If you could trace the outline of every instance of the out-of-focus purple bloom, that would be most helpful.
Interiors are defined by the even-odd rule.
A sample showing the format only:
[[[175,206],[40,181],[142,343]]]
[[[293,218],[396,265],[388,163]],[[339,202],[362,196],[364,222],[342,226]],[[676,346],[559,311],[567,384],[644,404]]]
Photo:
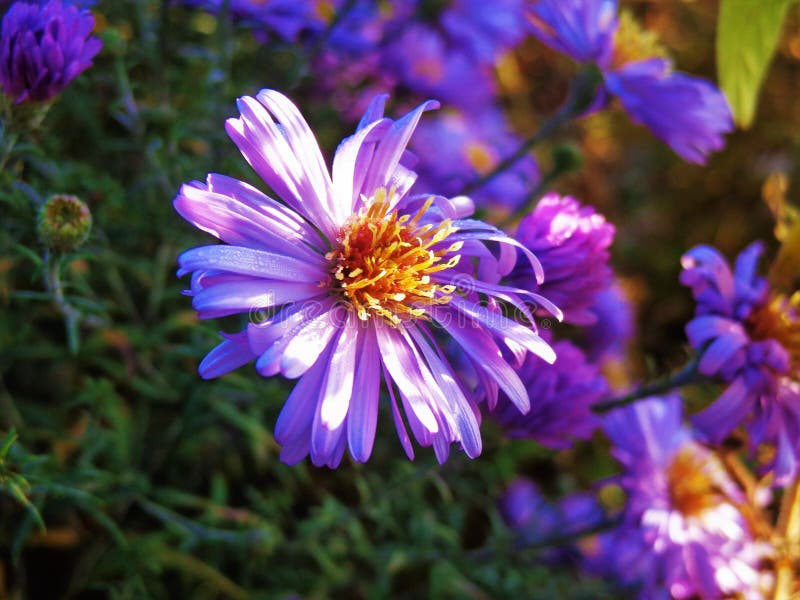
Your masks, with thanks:
[[[558,360],[551,366],[535,356],[528,356],[522,366],[517,371],[531,398],[535,398],[530,411],[523,416],[506,397],[501,395],[497,405],[487,413],[504,427],[510,437],[533,439],[546,446],[556,449],[569,448],[576,439],[588,439],[600,423],[591,406],[608,395],[608,384],[599,371],[599,367],[587,362],[581,350],[568,341],[559,341],[552,344]]]
[[[283,94],[263,89],[256,98],[244,97],[237,101],[241,117],[227,121],[227,131],[248,162],[285,204],[281,204],[246,183],[216,174],[183,186],[174,203],[177,211],[188,221],[226,243],[190,249],[179,257],[180,274],[192,273],[190,295],[201,319],[269,311],[262,322],[253,322],[243,331],[229,336],[204,359],[199,370],[203,377],[216,377],[255,359],[259,374],[300,378],[287,400],[275,426],[275,438],[282,446],[281,459],[291,465],[310,454],[313,464],[337,467],[347,447],[356,461],[366,461],[372,452],[382,380],[386,382],[398,436],[407,454],[413,458],[413,448],[400,407],[415,439],[423,446],[433,445],[438,460],[445,461],[452,443],[459,443],[470,458],[480,454],[479,412],[435,339],[437,333],[448,336],[472,362],[490,398],[500,389],[525,413],[530,407],[526,389],[502,352],[531,352],[553,362],[555,353],[536,331],[484,305],[507,302],[528,311],[517,291],[497,284],[501,276],[511,271],[519,244],[494,227],[468,218],[473,206],[465,199],[407,195],[417,176],[404,164],[407,144],[423,112],[438,105],[430,100],[395,122],[383,117],[385,95],[374,98],[355,133],[339,144],[330,175],[313,134],[296,107]],[[538,275],[542,272],[534,255],[525,250]]]
[[[541,544],[548,547],[544,558],[550,563],[562,563],[575,558],[580,554],[574,549],[574,540],[569,540],[570,537],[590,532],[605,521],[605,512],[593,493],[575,493],[560,499],[558,503],[552,503],[544,497],[534,482],[525,478],[518,478],[511,483],[500,501],[500,510],[508,526],[520,535],[520,545],[525,546]],[[560,547],[555,547],[560,539]]]
[[[613,276],[609,263],[609,248],[614,239],[615,229],[605,218],[591,207],[583,205],[573,197],[548,194],[541,199],[532,213],[521,221],[515,237],[524,246],[535,253],[541,262],[545,273],[545,282],[537,283],[530,268],[518,264],[508,281],[519,287],[542,293],[562,310],[566,321],[578,324],[590,324],[596,321],[596,316],[590,311],[597,295],[611,284]]]
[[[568,55],[580,62],[594,62],[603,68],[610,63],[613,48],[613,39],[618,25],[616,0],[554,0],[533,2],[530,12],[533,33],[541,40],[556,50]]]
[[[90,34],[94,26],[94,18],[90,11],[63,5],[60,0],[51,0],[42,6],[19,1],[13,4],[3,18],[0,28],[0,86],[5,94],[14,99],[16,103],[27,101],[41,102],[50,100],[63,90],[71,81],[90,66],[94,57],[101,50],[102,42]]]
[[[605,82],[601,96],[607,92],[617,97],[634,121],[645,126],[666,143],[681,157],[690,162],[704,164],[708,155],[724,147],[724,135],[733,129],[732,117],[725,97],[717,88],[705,80],[674,72],[670,61],[662,57],[653,35],[642,30],[626,13],[617,18],[617,0],[535,0],[530,11],[533,33],[551,47],[569,55],[577,61],[597,64],[603,73]]]
[[[657,58],[650,60],[637,62],[606,74],[606,88],[619,99],[633,121],[645,126],[666,143],[678,154],[689,162],[703,164],[707,154],[723,149],[725,143],[723,135],[732,129],[730,112],[725,98],[715,86],[704,80],[673,72],[665,60]]]
[[[775,471],[776,483],[783,486],[800,472],[798,461],[800,454],[800,295],[789,298],[770,290],[768,282],[756,273],[763,245],[757,241],[744,250],[738,257],[733,271],[717,250],[709,246],[698,246],[682,257],[681,283],[690,287],[697,302],[696,315],[687,325],[686,330],[691,345],[702,354],[699,366],[700,373],[719,378],[730,385],[716,401],[695,417],[695,424],[713,441],[718,442],[740,424],[745,423],[753,447],[766,443],[774,445],[776,452],[771,468]]]
[[[437,97],[448,105],[458,106],[475,110],[492,103],[496,95],[495,84],[488,67],[481,68],[467,53],[453,51],[448,47],[447,40],[433,27],[425,23],[413,23],[403,28],[402,32],[382,50],[381,67],[394,77],[398,82],[424,97]]]
[[[260,34],[274,34],[286,41],[296,41],[303,31],[318,32],[326,26],[326,20],[320,9],[320,2],[313,0],[207,0],[179,0],[186,6],[200,8],[212,14],[219,14],[227,4],[231,17],[241,24],[255,30]]]
[[[434,190],[444,195],[455,195],[480,176],[487,173],[519,147],[521,140],[511,132],[500,110],[486,109],[475,115],[468,116],[459,110],[443,112],[421,123],[410,146],[414,154],[421,159],[417,169],[419,176],[415,189],[420,192]],[[539,178],[538,166],[534,158],[528,155],[470,195],[479,206],[511,210],[517,209],[526,199],[532,188],[536,186]]]
[[[521,0],[505,0],[488,4],[477,0],[454,0],[433,5],[412,0],[384,4],[357,0],[332,27],[325,49],[314,65],[322,87],[336,89],[344,86],[357,91],[361,86],[372,87],[374,78],[379,78],[385,89],[402,89],[424,97],[435,97],[450,105],[477,111],[495,103],[496,91],[492,70],[501,54],[515,46],[525,35],[525,2]],[[336,64],[344,66],[350,76],[339,82],[339,71],[329,69]],[[353,76],[357,73],[361,75],[360,80]]]
[[[631,303],[618,281],[614,281],[611,285],[597,294],[594,302],[589,310],[596,316],[596,321],[591,325],[583,329],[587,356],[590,361],[599,363],[609,359],[625,360],[627,347],[634,334],[634,315]]]
[[[451,46],[461,47],[466,54],[483,64],[493,64],[501,54],[516,47],[528,33],[524,17],[528,0],[496,0],[490,3],[483,0],[452,0],[449,6],[444,9],[440,17],[441,26],[452,42]]]
[[[664,399],[652,398],[610,413],[606,421],[606,430],[613,444],[612,453],[625,468],[618,481],[628,496],[623,523],[618,531],[607,537],[607,552],[594,567],[621,575],[628,583],[638,578],[642,586],[642,598],[652,598],[665,589],[675,598],[715,599],[740,593],[746,598],[759,598],[764,580],[758,566],[770,551],[768,546],[754,539],[746,519],[738,507],[747,503],[743,493],[730,478],[721,462],[708,450],[694,440],[690,431],[683,425],[681,401],[677,396]]]

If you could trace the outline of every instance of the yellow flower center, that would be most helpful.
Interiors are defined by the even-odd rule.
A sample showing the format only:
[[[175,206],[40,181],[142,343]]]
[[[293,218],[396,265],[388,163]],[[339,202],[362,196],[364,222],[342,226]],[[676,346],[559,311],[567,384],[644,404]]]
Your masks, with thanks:
[[[483,174],[487,173],[492,169],[496,162],[490,148],[479,142],[473,141],[466,144],[465,149],[465,154],[468,162],[478,173]]]
[[[774,294],[770,301],[751,315],[748,321],[749,329],[752,338],[756,340],[774,339],[784,347],[790,356],[791,364],[790,368],[795,377],[800,377],[800,290],[789,297],[783,294]]]
[[[619,13],[618,27],[614,35],[611,65],[614,70],[630,63],[658,57],[667,58],[669,54],[660,43],[656,34],[643,29],[631,14],[625,10]]]
[[[667,470],[667,476],[671,506],[687,517],[698,516],[706,510],[718,505],[723,499],[721,491],[711,478],[709,471],[713,466],[708,459],[700,454],[690,446],[686,446],[678,452]]]
[[[378,316],[395,327],[405,320],[424,317],[426,306],[445,304],[451,300],[455,286],[438,284],[432,281],[431,274],[454,267],[460,260],[458,253],[444,261],[446,254],[459,251],[463,242],[456,242],[446,246],[441,243],[457,229],[450,220],[444,220],[437,225],[428,224],[420,225],[419,220],[432,204],[432,199],[428,200],[415,215],[402,215],[390,210],[391,193],[380,187],[365,208],[351,218],[342,228],[337,239],[338,248],[325,256],[331,261],[332,286],[356,312],[361,321]]]

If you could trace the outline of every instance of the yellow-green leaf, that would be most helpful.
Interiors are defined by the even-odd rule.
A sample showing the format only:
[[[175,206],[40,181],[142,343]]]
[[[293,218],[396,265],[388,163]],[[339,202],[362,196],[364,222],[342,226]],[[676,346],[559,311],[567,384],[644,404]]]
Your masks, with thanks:
[[[787,9],[795,0],[722,0],[720,5],[716,43],[718,72],[721,86],[729,102],[736,124],[746,129],[754,120],[759,92],[765,78],[768,66],[775,51]]]

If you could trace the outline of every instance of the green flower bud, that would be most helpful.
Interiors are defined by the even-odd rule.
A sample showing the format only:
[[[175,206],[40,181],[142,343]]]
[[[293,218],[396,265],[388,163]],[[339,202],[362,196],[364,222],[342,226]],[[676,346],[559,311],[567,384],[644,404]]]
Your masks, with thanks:
[[[92,224],[92,217],[87,205],[78,198],[71,195],[54,195],[45,202],[40,208],[37,220],[37,227],[40,239],[50,249],[59,252],[69,252],[78,248],[88,239]]]

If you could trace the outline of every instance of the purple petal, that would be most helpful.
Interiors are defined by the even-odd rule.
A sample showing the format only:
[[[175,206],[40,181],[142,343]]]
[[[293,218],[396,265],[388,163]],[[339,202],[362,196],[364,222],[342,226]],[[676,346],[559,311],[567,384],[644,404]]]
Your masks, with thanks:
[[[246,332],[241,332],[233,335],[221,334],[227,338],[207,354],[198,367],[198,372],[203,379],[211,379],[221,376],[242,366],[254,359],[255,355],[250,349]]]
[[[359,321],[353,312],[349,311],[347,321],[342,328],[338,340],[334,346],[332,353],[327,376],[328,380],[322,396],[320,414],[322,427],[332,430],[339,428],[344,421],[350,405],[350,400],[354,392],[353,384],[359,333]]]
[[[220,316],[276,306],[292,301],[306,300],[320,295],[320,289],[317,283],[295,282],[280,282],[262,279],[243,279],[242,281],[227,283],[222,283],[200,291],[194,296],[192,304],[197,311],[209,315]]]
[[[363,185],[362,191],[367,197],[372,196],[377,188],[386,186],[397,167],[413,132],[423,112],[427,110],[439,108],[439,103],[430,99],[392,124],[388,132],[379,144],[369,167],[369,173]]]
[[[375,333],[372,327],[368,327],[359,337],[361,347],[359,351],[353,386],[355,392],[350,401],[350,410],[347,420],[347,429],[349,449],[352,456],[357,462],[366,462],[372,451],[376,431],[380,390],[380,361]]]
[[[209,269],[261,278],[295,282],[305,282],[318,284],[326,279],[327,273],[316,264],[310,265],[298,259],[283,255],[242,246],[222,245],[211,245],[199,247],[186,251],[179,256],[178,263],[184,273],[204,269]]]
[[[746,419],[755,401],[751,396],[743,377],[739,377],[733,381],[718,399],[702,411],[692,417],[692,423],[714,443],[719,443],[736,427]]]
[[[402,415],[397,402],[391,377],[383,363],[381,364],[384,380],[386,381],[391,403],[393,419],[400,443],[406,454],[410,460],[414,460],[414,452],[412,443],[403,420]]]
[[[488,333],[480,328],[465,326],[459,326],[459,317],[457,312],[452,309],[442,308],[437,308],[432,311],[433,318],[442,325],[467,354],[472,358],[476,366],[485,371],[499,386],[506,394],[511,402],[518,407],[521,412],[526,413],[530,410],[530,402],[527,392],[518,375],[504,359],[497,345]]]
[[[392,330],[387,326],[376,324],[375,328],[379,348],[383,363],[391,377],[391,381],[396,383],[403,397],[408,400],[409,405],[425,430],[431,433],[439,432],[439,426],[424,394],[425,387],[407,343],[396,330]],[[389,379],[386,384],[391,384]]]

